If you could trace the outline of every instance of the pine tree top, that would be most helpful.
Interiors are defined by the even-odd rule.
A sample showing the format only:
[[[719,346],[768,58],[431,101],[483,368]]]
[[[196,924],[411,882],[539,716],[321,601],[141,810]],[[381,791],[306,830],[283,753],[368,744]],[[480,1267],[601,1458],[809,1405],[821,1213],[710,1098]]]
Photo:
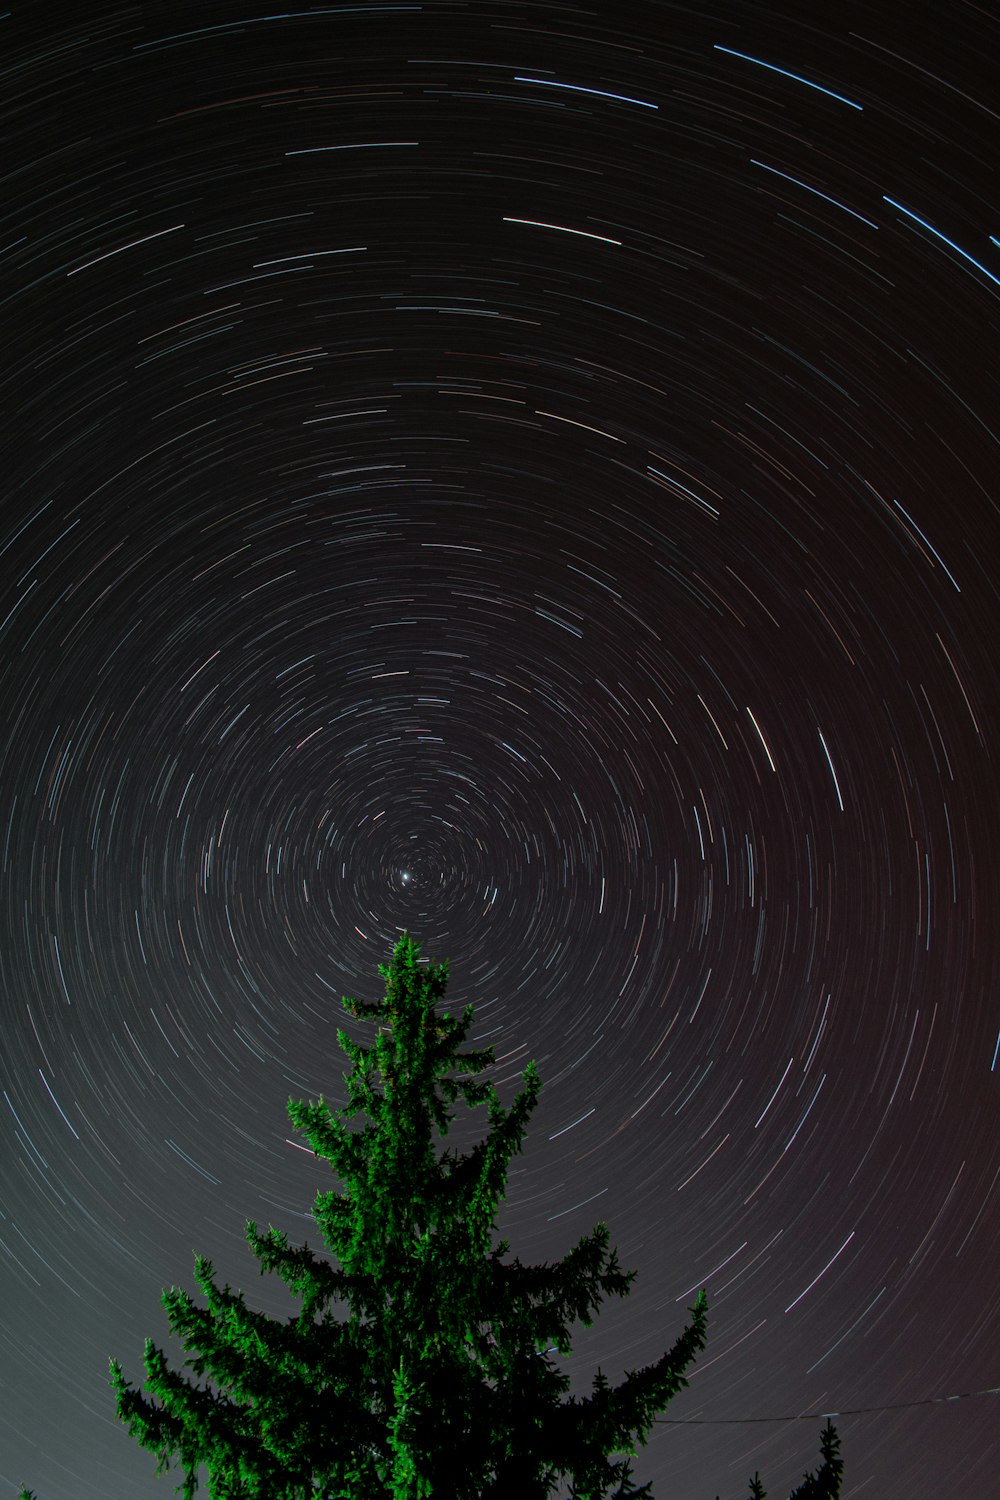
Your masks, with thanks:
[[[171,1327],[192,1354],[184,1363],[197,1380],[172,1371],[151,1339],[146,1343],[147,1398],[129,1386],[115,1361],[111,1366],[119,1416],[136,1439],[158,1457],[158,1471],[180,1464],[186,1500],[195,1494],[199,1465],[208,1466],[211,1500],[544,1500],[569,1479],[573,1500],[649,1500],[649,1485],[632,1488],[630,1460],[671,1398],[688,1383],[683,1373],[705,1344],[706,1298],[700,1292],[683,1333],[660,1359],[613,1386],[599,1369],[589,1398],[566,1397],[570,1382],[549,1355],[571,1353],[570,1325],[589,1326],[606,1295],[627,1296],[636,1272],[622,1271],[603,1222],[556,1263],[531,1266],[505,1259],[509,1243],[491,1243],[511,1157],[519,1151],[542,1085],[533,1061],[509,1110],[481,1074],[494,1060],[492,1048],[460,1052],[472,1021],[471,1005],[458,1017],[437,1010],[448,981],[448,964],[420,966],[419,946],[404,932],[382,973],[386,995],[373,1004],[342,997],[348,1013],[379,1028],[370,1048],[337,1031],[338,1041],[351,1062],[346,1107],[289,1099],[292,1124],[340,1176],[340,1189],[317,1193],[312,1213],[328,1254],[291,1244],[282,1230],[247,1223],[247,1240],[264,1273],[278,1274],[302,1305],[285,1322],[252,1311],[241,1292],[217,1285],[211,1263],[197,1256],[194,1273],[206,1307],[175,1287],[162,1295]],[[437,1152],[432,1130],[446,1135],[458,1101],[487,1107],[490,1131],[469,1153]],[[829,1478],[837,1453],[824,1447],[824,1467],[807,1485]],[[805,1489],[801,1500],[835,1497],[839,1489]]]

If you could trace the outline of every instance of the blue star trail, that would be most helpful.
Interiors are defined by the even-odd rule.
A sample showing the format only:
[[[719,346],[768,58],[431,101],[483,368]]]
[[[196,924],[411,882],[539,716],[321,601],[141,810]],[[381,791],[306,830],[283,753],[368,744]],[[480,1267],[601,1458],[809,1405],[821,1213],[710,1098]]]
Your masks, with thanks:
[[[371,1000],[401,930],[451,966],[449,1001],[476,1011],[471,1045],[495,1045],[494,1081],[507,1103],[533,1057],[543,1090],[497,1226],[523,1263],[559,1259],[602,1218],[635,1285],[573,1342],[573,1392],[654,1361],[678,1336],[693,1289],[708,1288],[709,1344],[635,1470],[663,1498],[741,1497],[755,1468],[784,1496],[819,1450],[802,1414],[838,1410],[849,1496],[987,1496],[995,1485],[996,1398],[941,1400],[998,1385],[1000,1215],[997,734],[1000,532],[997,492],[998,21],[987,6],[768,5],[362,4],[271,13],[266,4],[18,6],[0,15],[4,137],[0,285],[4,484],[0,506],[0,966],[1,1500],[27,1482],[43,1500],[153,1500],[173,1490],[113,1418],[108,1357],[139,1381],[144,1337],[166,1341],[162,1288],[192,1285],[193,1249],[272,1317],[294,1304],[258,1273],[242,1237],[248,1217],[316,1243],[308,1208],[328,1179],[287,1134],[287,1096],[347,1102],[337,1027],[368,1043],[338,996]],[[485,1132],[485,1115],[460,1111],[448,1145],[465,1150]]]

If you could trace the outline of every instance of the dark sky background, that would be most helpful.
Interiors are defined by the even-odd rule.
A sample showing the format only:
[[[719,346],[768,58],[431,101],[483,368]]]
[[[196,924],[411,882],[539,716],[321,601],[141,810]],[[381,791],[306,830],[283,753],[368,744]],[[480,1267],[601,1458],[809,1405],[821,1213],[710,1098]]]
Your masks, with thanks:
[[[495,1082],[508,1103],[531,1057],[544,1087],[499,1220],[522,1262],[559,1259],[602,1218],[636,1282],[573,1346],[574,1391],[654,1360],[678,1336],[697,1288],[709,1288],[709,1347],[666,1417],[724,1425],[656,1425],[634,1471],[663,1500],[738,1500],[755,1468],[781,1496],[817,1461],[820,1420],[751,1421],[980,1391],[1000,1383],[996,753],[1000,443],[1000,18],[968,0],[925,5],[426,3],[270,9],[269,5],[19,3],[0,17],[1,846],[0,1479],[5,1498],[24,1480],[45,1500],[163,1500],[175,1485],[115,1422],[107,1359],[140,1378],[143,1338],[167,1339],[161,1288],[193,1285],[193,1251],[275,1317],[292,1306],[243,1243],[247,1217],[317,1243],[308,1208],[331,1174],[291,1140],[287,1096],[346,1102],[338,1026],[369,1042],[338,1001],[382,994],[378,969],[404,928],[452,971],[448,1002],[476,1006],[471,1043],[496,1046]],[[890,1500],[997,1495],[996,1396],[842,1418],[847,1497]],[[487,1119],[463,1109],[448,1144],[472,1145]]]

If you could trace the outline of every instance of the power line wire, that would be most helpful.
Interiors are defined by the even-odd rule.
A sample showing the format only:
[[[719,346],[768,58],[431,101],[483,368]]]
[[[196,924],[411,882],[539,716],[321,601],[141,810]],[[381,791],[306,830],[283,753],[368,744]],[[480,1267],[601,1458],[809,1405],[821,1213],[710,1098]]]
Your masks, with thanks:
[[[737,1419],[653,1419],[661,1425],[741,1425],[754,1423],[785,1422],[797,1420],[814,1420],[836,1416],[864,1414],[917,1407],[930,1404],[947,1403],[992,1394],[1000,1394],[1000,1386],[972,1392],[961,1393],[909,1402],[862,1408],[825,1411],[794,1415]]]

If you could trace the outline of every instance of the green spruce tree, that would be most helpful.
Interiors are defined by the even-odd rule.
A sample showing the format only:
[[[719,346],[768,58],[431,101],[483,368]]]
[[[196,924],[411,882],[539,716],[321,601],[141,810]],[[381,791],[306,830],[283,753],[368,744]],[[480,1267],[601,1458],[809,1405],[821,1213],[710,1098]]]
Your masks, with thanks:
[[[380,1025],[373,1048],[361,1047],[339,1030],[338,1041],[352,1062],[346,1108],[289,1100],[291,1122],[339,1175],[344,1190],[317,1193],[312,1215],[338,1266],[276,1229],[247,1224],[247,1239],[264,1272],[277,1273],[302,1305],[285,1322],[248,1309],[242,1293],[216,1285],[212,1263],[197,1256],[194,1273],[206,1307],[175,1287],[162,1295],[171,1328],[194,1355],[184,1362],[203,1386],[168,1368],[163,1352],[147,1339],[145,1397],[110,1363],[119,1417],[139,1443],[158,1457],[157,1473],[179,1465],[185,1500],[191,1500],[204,1464],[212,1500],[543,1500],[569,1487],[570,1500],[651,1500],[651,1486],[632,1487],[630,1460],[671,1398],[688,1383],[683,1373],[705,1344],[706,1298],[702,1291],[689,1311],[692,1318],[669,1352],[613,1387],[599,1370],[590,1397],[562,1399],[571,1383],[548,1356],[570,1354],[570,1323],[589,1325],[605,1295],[627,1296],[636,1272],[622,1272],[602,1222],[555,1265],[504,1263],[509,1243],[491,1244],[510,1159],[518,1152],[541,1086],[533,1061],[508,1111],[491,1083],[473,1081],[494,1060],[492,1047],[460,1054],[473,1015],[470,1005],[459,1020],[436,1009],[448,982],[448,963],[420,968],[418,947],[405,933],[385,967],[386,995],[373,1005],[343,998],[348,1012]],[[491,1132],[466,1155],[436,1152],[432,1128],[446,1135],[460,1096],[471,1107],[487,1104]],[[824,1465],[799,1500],[834,1500],[840,1493],[835,1441],[824,1435]],[[353,1132],[344,1123],[360,1115],[369,1122]]]

